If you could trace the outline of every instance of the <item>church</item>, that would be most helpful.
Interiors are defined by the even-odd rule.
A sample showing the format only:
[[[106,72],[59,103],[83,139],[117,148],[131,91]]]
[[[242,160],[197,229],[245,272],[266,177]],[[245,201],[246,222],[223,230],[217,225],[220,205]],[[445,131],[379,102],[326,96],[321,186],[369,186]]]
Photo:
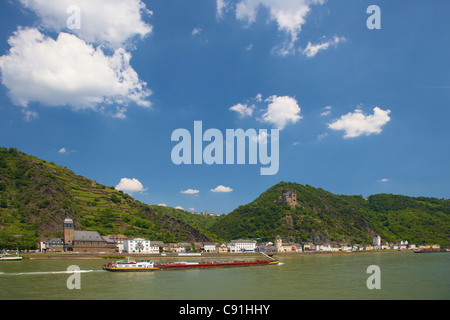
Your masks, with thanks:
[[[96,231],[79,231],[75,230],[74,223],[72,219],[66,218],[63,225],[64,233],[64,251],[68,252],[89,253],[113,253],[117,251],[117,244],[113,238],[107,237],[103,237]]]

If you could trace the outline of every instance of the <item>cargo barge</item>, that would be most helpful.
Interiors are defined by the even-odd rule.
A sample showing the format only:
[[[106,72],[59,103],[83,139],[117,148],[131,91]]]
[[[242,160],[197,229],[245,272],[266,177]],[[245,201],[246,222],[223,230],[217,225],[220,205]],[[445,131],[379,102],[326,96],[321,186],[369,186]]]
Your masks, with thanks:
[[[162,263],[155,263],[150,260],[142,260],[140,261],[126,261],[128,262],[121,261],[113,262],[103,266],[103,270],[114,272],[140,272],[161,271],[170,270],[193,269],[220,268],[218,267],[236,267],[257,266],[276,265],[280,262],[276,260],[263,260],[223,261],[201,262],[184,262]]]

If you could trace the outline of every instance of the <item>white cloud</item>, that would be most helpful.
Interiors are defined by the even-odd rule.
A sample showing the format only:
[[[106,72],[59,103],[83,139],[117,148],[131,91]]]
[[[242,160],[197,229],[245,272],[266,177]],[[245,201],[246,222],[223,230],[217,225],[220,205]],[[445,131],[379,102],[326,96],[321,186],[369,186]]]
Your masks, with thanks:
[[[202,31],[203,30],[199,27],[197,27],[192,30],[192,35],[194,36],[200,34]]]
[[[322,42],[318,44],[313,44],[310,42],[308,42],[307,46],[305,49],[301,50],[303,54],[310,58],[314,57],[316,55],[321,51],[327,50],[328,49],[332,46],[336,46],[340,43],[346,41],[345,37],[338,37],[336,36],[329,40],[328,41]]]
[[[101,105],[100,110],[112,105],[124,107],[133,102],[142,107],[149,107],[150,103],[147,99],[151,92],[146,87],[146,83],[140,80],[136,72],[130,65],[131,54],[120,48],[110,56],[105,55],[100,48],[96,49],[74,35],[61,32],[56,40],[42,34],[39,30],[33,28],[19,29],[7,40],[11,47],[8,53],[0,58],[0,68],[2,75],[2,82],[9,90],[9,95],[14,104],[25,108],[32,102],[38,102],[48,106],[61,106],[68,105],[76,109],[96,108]],[[120,109],[116,117],[124,117],[124,109]]]
[[[331,112],[332,106],[326,106],[326,107],[322,109],[326,110],[322,112],[321,115],[322,116],[326,116],[331,114]]]
[[[146,190],[140,181],[134,178],[133,179],[123,178],[122,178],[119,183],[114,189],[119,190],[130,194],[138,192],[142,192]]]
[[[252,140],[258,143],[259,143],[259,145],[267,144],[268,139],[270,135],[270,134],[264,131],[261,131],[258,135],[254,136],[252,136]]]
[[[216,3],[216,17],[218,18],[222,18],[225,12],[225,11],[229,10],[229,3],[226,1],[228,0],[217,0]]]
[[[277,128],[281,130],[285,128],[289,123],[295,123],[303,118],[300,114],[301,110],[297,102],[294,98],[287,96],[278,96],[274,95],[265,100],[269,103],[267,110],[262,117],[262,121],[266,122],[271,123]]]
[[[390,181],[390,179],[384,178],[379,180],[377,181],[383,183]]]
[[[162,204],[158,204],[158,206],[165,207],[166,207],[168,206],[164,203],[160,203]]]
[[[279,30],[288,33],[291,40],[278,50],[281,54],[285,55],[294,52],[293,47],[298,38],[298,34],[302,31],[302,27],[306,22],[306,18],[311,10],[311,5],[322,5],[326,0],[242,0],[235,6],[236,16],[237,19],[245,22],[250,25],[256,21],[259,9],[262,7],[268,10],[270,20],[276,22]],[[230,2],[225,0],[217,0],[217,15],[222,16]]]
[[[80,10],[80,29],[74,29],[70,30],[89,43],[101,44],[113,48],[122,47],[134,38],[142,38],[152,32],[152,26],[145,22],[144,18],[152,16],[152,12],[146,8],[145,2],[138,0],[98,0],[94,1],[90,0],[20,0],[23,6],[35,12],[41,20],[41,25],[48,30],[59,32],[62,31],[68,31],[67,22],[71,15],[68,11],[69,6],[77,6]]]
[[[246,104],[239,103],[229,108],[229,110],[237,112],[240,116],[242,118],[248,116],[252,117],[255,107],[256,106],[252,105],[250,107]]]
[[[386,124],[391,120],[389,116],[391,112],[390,110],[383,110],[378,107],[374,107],[374,115],[367,115],[363,114],[362,110],[356,109],[353,113],[351,112],[328,124],[328,127],[333,130],[342,130],[346,132],[344,138],[353,138],[358,137],[362,135],[378,134],[382,132],[382,127]]]
[[[176,206],[175,209],[184,210],[184,208],[180,206]]]
[[[328,133],[327,132],[325,133],[318,135],[317,139],[318,141],[322,140],[328,136]]]
[[[232,188],[223,186],[224,185],[220,185],[215,188],[210,190],[212,192],[220,192],[225,193],[232,192],[233,190]]]
[[[59,149],[58,153],[63,154],[65,154],[67,152],[66,148],[62,147],[64,148]]]
[[[31,121],[38,118],[39,117],[38,113],[27,109],[27,108],[22,109],[22,111],[24,115],[24,120],[27,122]],[[1,66],[0,69],[1,71]]]
[[[199,192],[199,190],[190,189],[186,189],[188,190],[182,191],[179,193],[186,194],[198,194]]]

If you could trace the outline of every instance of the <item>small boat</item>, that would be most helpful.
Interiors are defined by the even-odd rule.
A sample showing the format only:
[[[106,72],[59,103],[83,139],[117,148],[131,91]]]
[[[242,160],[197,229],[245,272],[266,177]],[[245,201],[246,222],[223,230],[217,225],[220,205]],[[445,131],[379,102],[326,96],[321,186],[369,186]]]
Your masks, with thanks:
[[[256,266],[275,265],[279,264],[279,261],[273,259],[271,260],[244,260],[240,261],[236,260],[228,261],[196,262],[184,262],[162,263],[155,263],[149,260],[125,262],[121,261],[114,262],[103,266],[103,270],[115,272],[137,272],[160,271],[169,270],[192,269],[199,269],[225,267],[233,267]]]
[[[103,270],[107,271],[118,272],[141,272],[158,271],[159,269],[153,262],[149,260],[135,261],[131,261],[127,260],[129,261],[117,261],[103,266]]]
[[[0,261],[21,261],[23,258],[18,255],[14,256],[5,252],[1,254],[0,255]]]

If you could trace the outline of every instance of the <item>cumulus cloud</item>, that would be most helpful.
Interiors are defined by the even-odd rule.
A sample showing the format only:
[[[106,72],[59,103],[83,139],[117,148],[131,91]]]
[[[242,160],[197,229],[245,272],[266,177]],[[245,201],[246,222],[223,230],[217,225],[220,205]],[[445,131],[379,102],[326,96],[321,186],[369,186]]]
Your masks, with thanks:
[[[289,34],[290,41],[276,51],[284,55],[294,52],[294,44],[297,40],[303,26],[306,22],[306,16],[310,13],[312,5],[322,5],[326,0],[276,0],[242,0],[235,6],[236,18],[250,25],[256,21],[259,9],[264,8],[268,10],[270,20],[276,22],[279,30]],[[231,3],[226,0],[217,0],[217,15],[222,16]]]
[[[41,25],[48,30],[59,32],[62,31],[68,31],[67,22],[72,12],[67,9],[75,6],[79,8],[80,28],[71,29],[77,36],[89,43],[101,44],[115,49],[123,46],[135,38],[142,38],[152,32],[152,26],[144,21],[145,17],[150,17],[152,13],[141,0],[98,0],[94,1],[90,0],[20,0],[23,6],[35,12],[41,21]]]
[[[237,112],[240,116],[242,118],[247,116],[251,117],[255,108],[255,105],[248,106],[247,104],[246,104],[239,103],[229,108],[229,110]]]
[[[260,93],[255,97],[248,100],[249,103],[239,103],[229,108],[230,111],[237,112],[241,118],[248,116],[248,117],[252,117],[255,112],[255,110],[263,116],[257,119],[261,121],[272,124],[276,128],[280,130],[284,129],[289,124],[298,122],[302,117],[300,114],[301,110],[296,99],[289,96],[281,96],[273,95],[263,101],[262,95]]]
[[[134,40],[143,38],[152,32],[152,26],[144,20],[152,15],[142,0],[20,0],[21,6],[35,13],[39,20],[39,28],[19,28],[9,39],[10,51],[0,58],[0,68],[3,84],[7,89],[12,102],[21,107],[26,121],[36,119],[38,114],[28,108],[29,104],[35,102],[45,106],[71,106],[74,110],[87,109],[95,109],[116,118],[122,119],[126,118],[127,107],[131,102],[146,108],[151,105],[147,98],[152,94],[144,81],[140,80],[136,72],[130,65],[131,55],[128,50],[134,48]]]
[[[115,188],[117,190],[125,192],[130,194],[138,192],[142,192],[146,190],[140,181],[134,178],[130,179],[126,178],[122,178],[119,183]]]
[[[265,100],[269,103],[267,110],[262,117],[262,121],[270,123],[274,125],[278,129],[282,130],[290,123],[295,123],[299,121],[302,117],[300,114],[301,110],[297,102],[294,98],[287,96],[278,96],[274,95]]]
[[[175,209],[184,210],[184,208],[180,206],[176,206]]]
[[[384,110],[378,107],[373,108],[374,114],[372,115],[365,115],[360,109],[356,109],[355,112],[351,112],[328,124],[328,127],[333,130],[340,130],[345,131],[344,138],[353,138],[358,137],[362,135],[366,135],[377,134],[381,133],[383,126],[387,124],[391,120],[389,116],[392,110]]]
[[[182,191],[179,193],[186,194],[198,194],[199,192],[199,190],[189,189]]]
[[[127,106],[131,101],[143,107],[149,107],[150,103],[147,99],[151,92],[146,87],[146,83],[140,80],[136,72],[130,65],[131,54],[119,47],[111,56],[105,55],[100,48],[96,48],[75,36],[67,33],[60,33],[56,40],[46,36],[34,28],[19,29],[9,39],[10,51],[5,55],[0,57],[0,68],[2,75],[2,84],[8,88],[10,97],[14,104],[26,108],[32,102],[38,102],[47,106],[63,106],[68,105],[76,109],[96,108],[99,104],[104,108],[109,105]],[[121,115],[125,114],[122,108]]]
[[[340,43],[346,41],[345,37],[338,37],[336,36],[331,39],[327,41],[324,41],[318,44],[313,44],[309,41],[305,49],[301,50],[303,54],[307,56],[309,58],[311,58],[315,56],[321,51],[327,50],[328,49],[333,46],[337,46]]]
[[[212,192],[218,192],[225,193],[232,192],[233,190],[232,188],[223,186],[224,185],[220,185],[215,188],[210,190]]]

